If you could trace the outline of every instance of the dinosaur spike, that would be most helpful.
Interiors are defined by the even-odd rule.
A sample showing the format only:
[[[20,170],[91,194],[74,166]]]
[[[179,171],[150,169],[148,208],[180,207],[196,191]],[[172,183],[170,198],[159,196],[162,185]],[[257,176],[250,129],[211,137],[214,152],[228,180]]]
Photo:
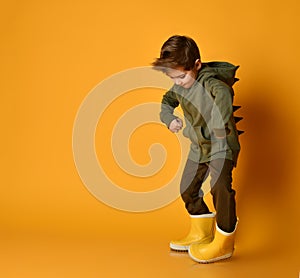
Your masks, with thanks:
[[[235,123],[237,123],[243,119],[243,117],[240,117],[234,116]]]
[[[236,83],[238,80],[239,82],[239,78],[234,78],[234,82],[232,83]]]
[[[237,106],[233,105],[233,112],[234,112],[241,108],[241,106]]]

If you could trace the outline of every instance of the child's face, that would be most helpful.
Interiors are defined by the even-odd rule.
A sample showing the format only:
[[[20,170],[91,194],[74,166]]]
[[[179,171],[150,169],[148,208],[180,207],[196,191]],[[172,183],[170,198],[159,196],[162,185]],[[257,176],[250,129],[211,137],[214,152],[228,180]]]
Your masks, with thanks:
[[[191,87],[194,84],[195,80],[197,77],[198,72],[201,67],[201,63],[198,59],[195,64],[195,67],[191,70],[184,70],[184,68],[183,67],[179,67],[175,69],[170,69],[166,72],[167,76],[168,76],[173,80],[175,84],[187,89]]]

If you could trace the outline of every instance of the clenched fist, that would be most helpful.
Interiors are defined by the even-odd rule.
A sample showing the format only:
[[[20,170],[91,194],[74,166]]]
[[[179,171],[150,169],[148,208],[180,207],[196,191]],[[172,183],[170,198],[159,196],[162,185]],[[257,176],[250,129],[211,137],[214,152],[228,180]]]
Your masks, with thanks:
[[[173,133],[177,133],[178,131],[182,129],[183,125],[183,123],[181,119],[179,118],[174,119],[172,122],[171,122],[169,126],[169,130],[173,132]]]

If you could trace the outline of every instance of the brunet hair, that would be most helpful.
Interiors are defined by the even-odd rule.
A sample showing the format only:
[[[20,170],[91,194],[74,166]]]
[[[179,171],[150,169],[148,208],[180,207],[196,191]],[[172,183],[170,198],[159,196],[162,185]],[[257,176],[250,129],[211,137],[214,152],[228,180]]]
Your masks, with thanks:
[[[198,47],[194,40],[188,37],[184,36],[174,35],[167,40],[163,45],[160,53],[160,57],[155,60],[152,64],[153,68],[165,72],[169,68],[175,68],[182,67],[186,70],[190,70],[194,68],[196,60],[200,58],[200,52]]]

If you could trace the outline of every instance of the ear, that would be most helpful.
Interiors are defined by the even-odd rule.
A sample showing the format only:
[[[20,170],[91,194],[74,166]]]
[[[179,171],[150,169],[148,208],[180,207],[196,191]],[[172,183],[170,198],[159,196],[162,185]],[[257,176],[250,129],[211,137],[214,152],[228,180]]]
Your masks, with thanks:
[[[200,69],[202,65],[201,61],[199,60],[201,59],[197,59],[195,62],[195,67],[197,70],[201,70]]]

